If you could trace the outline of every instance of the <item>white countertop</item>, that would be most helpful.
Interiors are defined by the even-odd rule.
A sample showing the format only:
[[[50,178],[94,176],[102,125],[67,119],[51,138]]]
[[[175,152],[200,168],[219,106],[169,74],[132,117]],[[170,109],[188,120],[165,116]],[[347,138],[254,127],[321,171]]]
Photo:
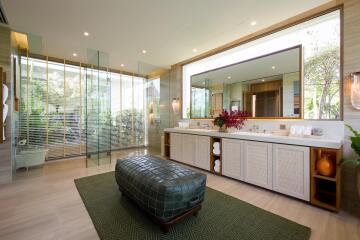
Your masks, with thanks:
[[[168,128],[163,131],[168,132],[199,135],[217,137],[245,140],[259,141],[284,144],[305,146],[318,147],[330,148],[335,149],[340,149],[343,143],[343,139],[331,139],[320,137],[302,137],[282,136],[274,135],[270,133],[260,133],[244,132],[226,133],[220,132],[216,130],[198,129],[173,128]]]

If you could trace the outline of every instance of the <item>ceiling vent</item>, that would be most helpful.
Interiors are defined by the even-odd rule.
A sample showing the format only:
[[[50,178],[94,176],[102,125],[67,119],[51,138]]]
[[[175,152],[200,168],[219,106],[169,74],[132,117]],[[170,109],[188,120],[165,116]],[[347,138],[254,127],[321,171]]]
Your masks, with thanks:
[[[2,6],[1,7],[1,2],[0,4],[0,23],[3,24],[8,24],[7,17],[6,19],[5,13]]]

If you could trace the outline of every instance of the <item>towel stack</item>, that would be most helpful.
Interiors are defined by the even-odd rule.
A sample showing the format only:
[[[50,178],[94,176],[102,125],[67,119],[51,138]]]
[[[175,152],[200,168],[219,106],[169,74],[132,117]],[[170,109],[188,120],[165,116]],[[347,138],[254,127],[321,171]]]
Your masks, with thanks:
[[[212,150],[214,155],[219,155],[221,154],[220,149],[220,142],[214,142],[213,145],[213,150]],[[220,172],[220,168],[221,162],[218,158],[216,161],[215,159],[214,166],[214,171],[218,173]]]
[[[213,145],[213,154],[218,155],[220,155],[220,142],[214,142]]]

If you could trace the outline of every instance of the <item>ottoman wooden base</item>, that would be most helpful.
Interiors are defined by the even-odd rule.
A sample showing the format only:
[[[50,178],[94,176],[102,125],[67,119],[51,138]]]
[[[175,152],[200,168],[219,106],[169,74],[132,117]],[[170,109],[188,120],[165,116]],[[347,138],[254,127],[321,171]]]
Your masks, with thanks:
[[[155,222],[156,223],[160,225],[164,233],[168,233],[170,229],[171,226],[176,223],[189,216],[197,216],[198,213],[201,209],[201,205],[198,206],[176,217],[172,220],[168,222],[162,223],[164,222],[159,221],[157,218],[153,218]]]

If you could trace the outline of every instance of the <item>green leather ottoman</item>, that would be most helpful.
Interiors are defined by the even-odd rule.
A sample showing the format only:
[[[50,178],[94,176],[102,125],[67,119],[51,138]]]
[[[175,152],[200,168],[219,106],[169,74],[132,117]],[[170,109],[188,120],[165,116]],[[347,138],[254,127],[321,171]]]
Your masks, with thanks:
[[[206,175],[180,166],[167,160],[163,160],[150,155],[136,156],[118,160],[115,169],[115,175],[120,191],[131,199],[162,225],[164,231],[167,232],[172,224],[180,220],[184,217],[190,215],[196,215],[201,208],[201,204],[204,199],[206,180]]]

